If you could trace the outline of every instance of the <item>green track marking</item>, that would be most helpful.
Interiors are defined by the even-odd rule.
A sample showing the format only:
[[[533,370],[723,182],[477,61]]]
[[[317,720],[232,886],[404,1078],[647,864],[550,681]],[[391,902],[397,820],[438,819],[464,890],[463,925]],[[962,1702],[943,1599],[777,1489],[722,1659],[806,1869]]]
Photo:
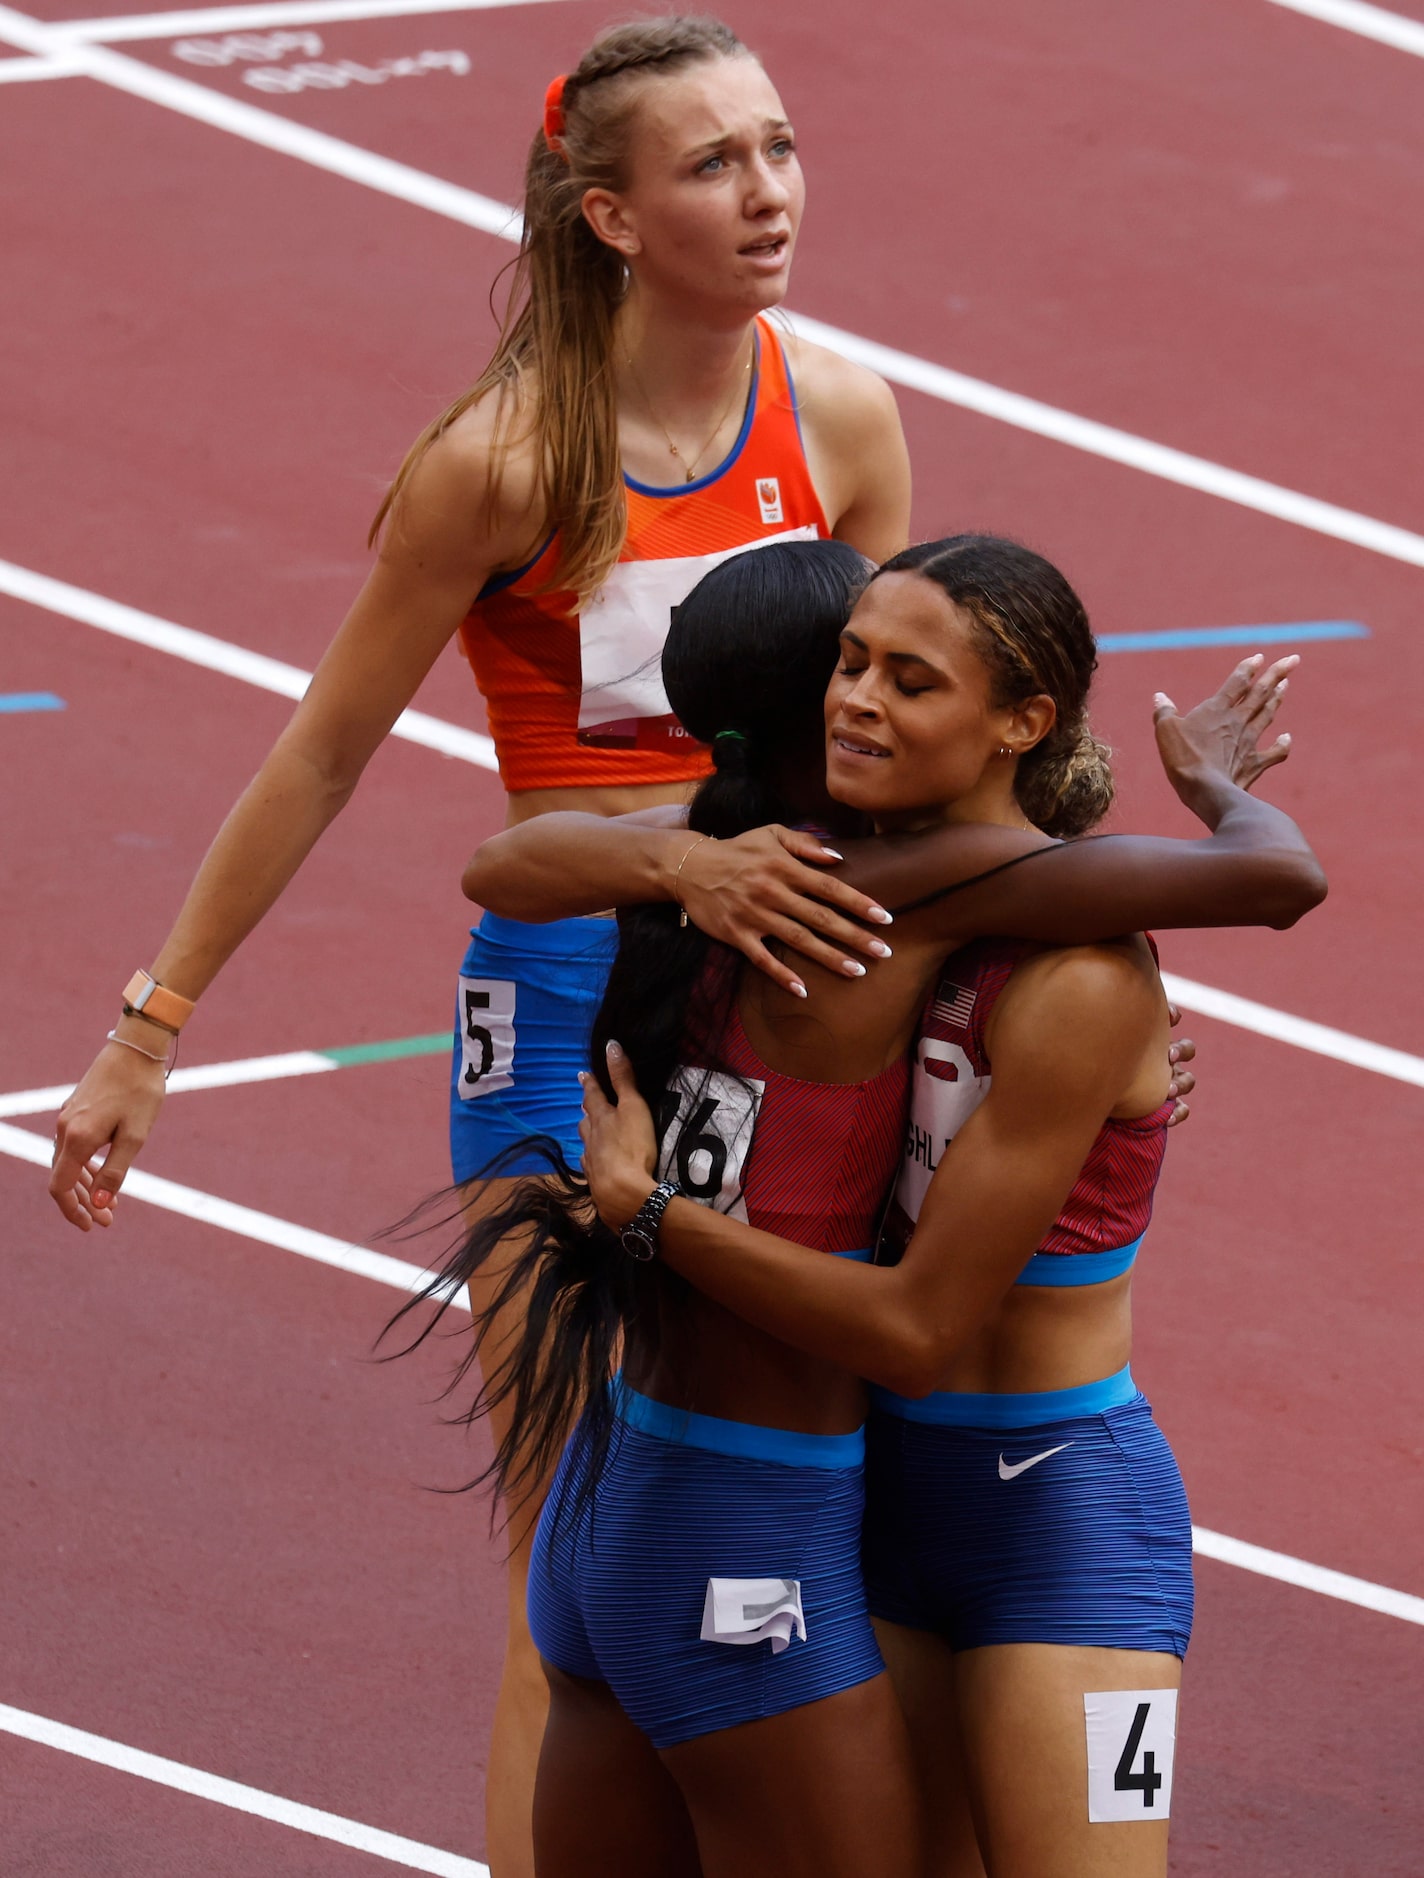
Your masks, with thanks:
[[[410,1058],[446,1054],[451,1050],[451,1032],[445,1031],[440,1033],[323,1050],[318,1053],[337,1065],[343,1067]]]

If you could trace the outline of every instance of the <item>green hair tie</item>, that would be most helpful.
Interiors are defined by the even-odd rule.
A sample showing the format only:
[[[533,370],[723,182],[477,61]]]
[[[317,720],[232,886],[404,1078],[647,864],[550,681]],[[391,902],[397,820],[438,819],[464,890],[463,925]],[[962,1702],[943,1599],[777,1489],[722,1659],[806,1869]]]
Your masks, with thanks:
[[[713,745],[725,739],[732,739],[746,744],[749,740],[745,734],[733,729],[724,729],[715,734],[713,740]]]

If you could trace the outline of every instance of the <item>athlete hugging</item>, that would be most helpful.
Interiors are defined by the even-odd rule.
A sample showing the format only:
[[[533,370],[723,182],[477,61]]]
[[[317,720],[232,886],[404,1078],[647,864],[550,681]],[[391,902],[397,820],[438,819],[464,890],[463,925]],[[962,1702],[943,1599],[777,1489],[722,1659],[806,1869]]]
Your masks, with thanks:
[[[437,1300],[494,1267],[499,1283],[475,1327],[485,1378],[470,1417],[498,1408],[497,1486],[522,1508],[552,1474],[529,1565],[528,1617],[552,1696],[534,1803],[535,1860],[540,1874],[932,1874],[1032,1878],[1165,1873],[1178,1683],[1192,1623],[1191,1524],[1176,1462],[1129,1370],[1131,1272],[1147,1227],[1173,1105],[1167,1013],[1147,925],[1290,924],[1323,896],[1320,868],[1291,820],[1246,792],[1289,744],[1259,748],[1296,661],[1249,659],[1194,712],[1157,700],[1157,746],[1176,792],[1211,832],[1196,842],[1088,835],[1112,801],[1111,771],[1086,717],[1095,646],[1082,603],[1054,566],[1009,540],[967,534],[903,551],[876,571],[839,542],[783,543],[733,557],[706,574],[674,614],[660,665],[668,705],[716,764],[683,816],[549,814],[495,836],[466,869],[466,890],[505,917],[551,921],[617,903],[617,946],[592,1026],[579,1175],[555,1135],[522,1146],[554,1173],[502,1189],[426,1293]],[[879,947],[870,969],[740,959],[700,929],[771,840],[827,870]],[[515,993],[513,1092],[523,1045]]]
[[[484,1380],[469,1414],[490,1416],[511,1546],[507,1652],[485,1783],[492,1878],[793,1878],[1141,1875],[1164,1872],[1176,1687],[1191,1620],[1189,1525],[1174,1462],[1128,1369],[1130,1269],[1146,1226],[1176,1080],[1148,926],[1293,922],[1323,894],[1320,872],[1294,825],[1245,791],[1287,748],[1258,749],[1295,661],[1250,661],[1186,717],[1160,698],[1156,734],[1168,776],[1208,831],[1200,840],[1085,839],[1112,799],[1106,753],[1087,728],[1093,641],[1081,604],[1053,566],[1010,541],[967,535],[909,550],[909,469],[892,393],[876,376],[777,327],[806,193],[791,123],[763,65],[717,20],[670,16],[609,30],[549,90],[527,160],[522,243],[504,329],[484,374],[418,437],[376,519],[377,561],[282,735],[213,842],[175,922],[58,1121],[50,1193],[75,1228],[110,1227],[126,1173],[159,1114],[171,1037],[310,852],[443,648],[458,634],[486,701],[510,812],[465,882],[485,912],[461,971],[451,1086],[451,1152],[469,1223],[430,1296],[468,1283]]]

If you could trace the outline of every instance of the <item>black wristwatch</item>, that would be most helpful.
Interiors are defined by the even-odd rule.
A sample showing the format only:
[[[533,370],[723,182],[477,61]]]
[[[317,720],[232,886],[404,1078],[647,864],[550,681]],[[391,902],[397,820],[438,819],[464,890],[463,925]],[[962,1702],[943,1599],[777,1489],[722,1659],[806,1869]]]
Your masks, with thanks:
[[[655,1187],[634,1216],[621,1230],[620,1237],[624,1249],[631,1257],[643,1263],[652,1260],[656,1254],[658,1233],[663,1215],[671,1199],[680,1195],[681,1190],[674,1182],[662,1181]]]

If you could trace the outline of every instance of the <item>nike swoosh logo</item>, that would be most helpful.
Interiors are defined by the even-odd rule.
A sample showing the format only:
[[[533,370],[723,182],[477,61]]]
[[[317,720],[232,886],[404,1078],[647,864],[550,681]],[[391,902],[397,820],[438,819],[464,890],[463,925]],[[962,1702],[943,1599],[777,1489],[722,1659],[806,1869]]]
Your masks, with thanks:
[[[1033,1466],[1074,1444],[1069,1442],[1042,1452],[1021,1462],[1009,1465],[1001,1454],[998,1461],[998,1471],[1000,1479],[1006,1481],[1011,1480]]]

